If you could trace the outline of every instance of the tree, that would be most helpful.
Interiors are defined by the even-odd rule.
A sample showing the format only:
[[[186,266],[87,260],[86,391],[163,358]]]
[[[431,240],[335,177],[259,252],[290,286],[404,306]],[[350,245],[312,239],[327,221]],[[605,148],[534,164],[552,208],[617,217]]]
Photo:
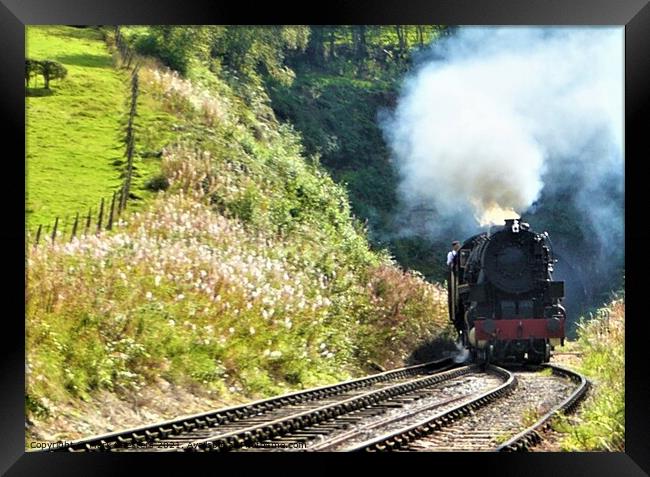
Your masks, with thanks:
[[[306,52],[307,57],[312,64],[320,66],[324,63],[325,57],[325,29],[321,26],[311,26],[310,31],[309,40],[307,45]]]
[[[259,68],[263,68],[268,75],[281,82],[288,83],[293,79],[293,72],[284,65],[285,56],[287,51],[304,51],[307,46],[310,33],[309,28],[304,26],[278,26],[231,26],[227,28],[227,32],[217,40],[212,51],[213,56],[223,59],[224,63],[239,73],[246,79],[254,83],[260,81]]]
[[[353,28],[353,43],[354,53],[356,58],[360,59],[365,58],[367,54],[366,35],[366,25],[358,25]]]
[[[404,55],[408,47],[407,38],[406,39],[407,33],[405,28],[399,25],[395,25],[396,32],[398,39],[398,44],[400,56]]]
[[[26,85],[29,86],[31,78],[37,75],[42,74],[42,66],[39,61],[30,59],[25,59],[25,75]]]
[[[420,25],[419,25],[416,27],[417,31],[418,42],[421,49],[424,45],[424,26]]]
[[[57,62],[50,60],[44,60],[40,62],[41,71],[40,71],[44,79],[45,85],[45,89],[49,89],[49,82],[52,80],[65,78],[67,75],[67,71],[65,67],[61,64]]]
[[[329,54],[328,56],[330,60],[334,58],[334,46],[336,38],[336,27],[330,27],[329,30],[328,40],[329,46]]]

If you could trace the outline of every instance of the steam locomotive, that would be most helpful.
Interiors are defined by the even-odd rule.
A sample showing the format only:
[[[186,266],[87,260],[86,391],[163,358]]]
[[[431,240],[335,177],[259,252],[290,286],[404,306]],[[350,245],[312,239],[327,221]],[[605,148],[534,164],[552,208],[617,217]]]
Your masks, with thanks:
[[[531,230],[529,225],[518,219],[505,220],[505,226],[492,227],[489,232],[476,235],[466,240],[458,251],[450,268],[449,285],[449,316],[458,331],[460,340],[476,362],[510,362],[538,364],[549,361],[552,349],[558,345],[564,345],[566,312],[561,303],[564,296],[564,282],[552,280],[553,266],[557,261],[554,257],[548,233],[537,233]]]

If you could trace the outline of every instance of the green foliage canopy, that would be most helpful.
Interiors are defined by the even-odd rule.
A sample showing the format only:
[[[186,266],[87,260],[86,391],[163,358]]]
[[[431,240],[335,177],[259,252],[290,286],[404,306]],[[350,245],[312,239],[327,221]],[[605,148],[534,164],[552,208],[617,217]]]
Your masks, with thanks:
[[[57,79],[64,79],[67,75],[67,70],[61,63],[51,60],[38,60],[26,59],[25,66],[25,80],[28,85],[31,79],[31,78],[38,75],[42,75],[44,79],[45,85],[44,84],[45,89],[49,89],[49,81]]]
[[[309,36],[309,28],[302,26],[277,26],[153,26],[148,28],[134,39],[135,45],[140,53],[159,57],[167,66],[184,74],[188,72],[191,62],[197,60],[209,64],[215,72],[226,66],[240,75],[242,79],[254,82],[260,82],[260,72],[268,74],[281,81],[291,81],[294,73],[284,65],[286,51],[305,50]]]

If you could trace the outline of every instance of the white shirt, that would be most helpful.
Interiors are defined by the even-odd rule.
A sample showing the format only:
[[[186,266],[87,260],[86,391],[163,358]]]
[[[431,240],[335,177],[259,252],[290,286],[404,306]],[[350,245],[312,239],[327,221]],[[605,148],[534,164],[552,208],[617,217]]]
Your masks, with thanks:
[[[447,256],[447,266],[451,266],[453,260],[457,253],[455,250],[453,250],[449,252]]]

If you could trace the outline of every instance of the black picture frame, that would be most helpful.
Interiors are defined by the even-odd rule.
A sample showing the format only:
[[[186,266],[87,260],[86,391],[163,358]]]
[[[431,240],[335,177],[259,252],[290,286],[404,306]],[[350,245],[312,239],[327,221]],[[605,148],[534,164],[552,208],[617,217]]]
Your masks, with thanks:
[[[260,464],[266,468],[306,472],[320,461],[327,466],[352,464],[379,465],[385,470],[440,473],[443,465],[450,464],[444,472],[458,473],[538,476],[637,476],[650,474],[650,436],[647,404],[650,400],[650,385],[646,368],[648,347],[644,324],[644,278],[650,268],[645,246],[649,237],[644,228],[644,186],[643,163],[649,152],[647,126],[650,122],[650,8],[648,0],[459,0],[430,1],[362,0],[357,1],[333,0],[323,4],[280,4],[273,2],[255,4],[190,1],[114,0],[109,3],[96,0],[0,0],[0,106],[4,137],[4,175],[1,190],[4,197],[3,225],[0,229],[5,277],[0,368],[0,428],[3,434],[0,449],[0,471],[9,475],[33,475],[41,473],[52,475],[106,475],[154,462],[164,464],[166,469],[198,473],[196,463],[205,465],[201,473],[223,471],[223,463],[234,464],[233,471],[240,472],[251,463]],[[436,24],[459,25],[616,25],[625,27],[625,143],[627,317],[626,328],[626,453],[598,453],[468,454],[460,453],[377,455],[371,457],[337,454],[263,455],[217,455],[192,457],[176,454],[134,456],[127,454],[102,454],[26,453],[24,443],[25,332],[19,275],[26,265],[20,250],[25,250],[25,210],[20,205],[25,192],[25,183],[20,180],[26,165],[18,159],[24,156],[25,111],[23,79],[26,25],[44,24],[276,24]]]

